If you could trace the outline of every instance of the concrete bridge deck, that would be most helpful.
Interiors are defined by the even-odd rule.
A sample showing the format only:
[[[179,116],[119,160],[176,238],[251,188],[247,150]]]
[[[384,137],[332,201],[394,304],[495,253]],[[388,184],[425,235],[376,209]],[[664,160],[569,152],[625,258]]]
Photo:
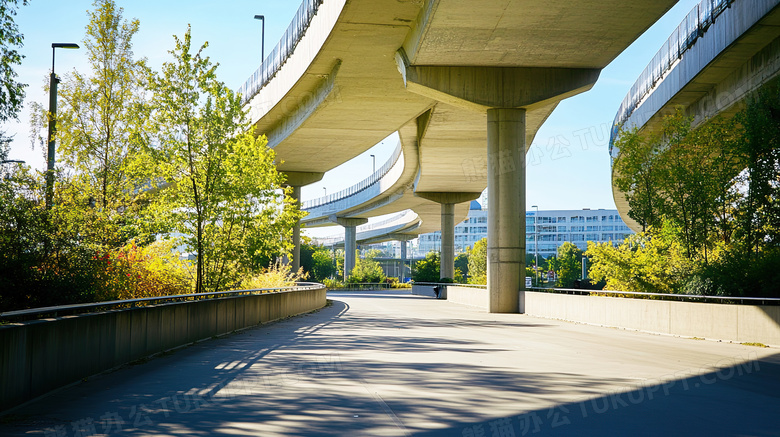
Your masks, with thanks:
[[[548,320],[517,314],[491,314],[444,301],[411,295],[406,291],[331,293],[332,305],[315,313],[212,340],[77,384],[22,408],[0,421],[0,435],[84,436],[89,435],[263,435],[384,435],[511,436],[534,435],[780,435],[780,354],[774,349],[662,336]]]

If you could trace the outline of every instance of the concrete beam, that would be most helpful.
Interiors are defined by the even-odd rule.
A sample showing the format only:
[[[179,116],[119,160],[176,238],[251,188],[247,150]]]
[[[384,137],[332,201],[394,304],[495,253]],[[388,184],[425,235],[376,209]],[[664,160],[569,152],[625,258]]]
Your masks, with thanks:
[[[339,217],[332,214],[329,218],[331,222],[332,222],[345,227],[355,227],[367,223],[369,219],[363,218],[355,218]]]
[[[600,69],[582,68],[501,67],[465,66],[411,66],[402,49],[396,53],[396,62],[408,91],[452,105],[476,111],[484,112],[491,108],[526,108],[546,105],[589,90],[594,85],[600,74]]]
[[[284,171],[286,178],[285,184],[289,186],[298,187],[304,186],[320,181],[323,177],[325,173],[319,172],[306,172],[288,171]]]
[[[414,195],[437,203],[446,204],[454,204],[472,201],[477,199],[481,196],[481,192],[472,192],[474,193],[466,192],[415,192]]]

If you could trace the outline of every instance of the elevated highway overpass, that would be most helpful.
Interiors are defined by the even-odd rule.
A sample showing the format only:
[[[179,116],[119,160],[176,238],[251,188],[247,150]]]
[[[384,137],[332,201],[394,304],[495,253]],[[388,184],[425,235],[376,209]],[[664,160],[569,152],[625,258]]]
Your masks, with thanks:
[[[435,203],[414,195],[413,186],[414,179],[419,171],[417,147],[403,147],[400,142],[386,163],[369,177],[346,189],[323,197],[302,203],[301,207],[308,215],[300,222],[307,227],[327,226],[337,222],[345,225],[346,233],[357,232],[355,241],[346,237],[335,238],[343,245],[348,244],[349,248],[345,249],[345,272],[350,272],[355,262],[355,244],[359,242],[366,244],[399,239],[402,243],[402,256],[406,252],[406,242],[423,233],[433,232],[441,229],[441,207]],[[453,206],[453,222],[457,223],[468,215],[468,203],[458,203]],[[403,212],[378,223],[362,224],[372,217],[395,213],[400,208]],[[449,249],[454,255],[454,237]]]
[[[681,108],[687,115],[692,116],[694,125],[701,124],[715,115],[735,115],[749,93],[778,78],[780,69],[780,0],[705,0],[695,7],[672,34],[639,77],[619,109],[613,124],[611,145],[621,126],[627,129],[637,127],[646,133],[659,130],[664,117]],[[626,195],[613,184],[613,196],[622,218],[635,231],[642,231],[642,226],[628,216],[629,207]],[[610,154],[614,159],[620,152],[617,147],[610,146]]]
[[[615,0],[576,2],[553,0],[542,3],[529,0],[487,0],[475,10],[473,1],[459,0],[398,1],[394,0],[305,0],[289,34],[242,89],[257,134],[266,134],[280,161],[279,169],[288,174],[288,182],[297,189],[322,177],[323,173],[360,154],[392,133],[398,131],[403,149],[416,156],[416,166],[403,167],[409,179],[400,198],[417,198],[413,209],[419,214],[426,208],[439,208],[442,217],[443,251],[442,275],[452,274],[454,255],[447,240],[455,223],[455,205],[476,198],[488,185],[490,201],[488,283],[491,312],[522,312],[522,301],[515,292],[523,287],[525,253],[525,153],[539,127],[562,99],[590,89],[603,68],[676,2],[672,0],[631,4]],[[347,237],[356,232],[350,229],[366,219],[359,214],[378,214],[406,208],[401,202],[394,206],[335,214],[334,221],[348,227]]]

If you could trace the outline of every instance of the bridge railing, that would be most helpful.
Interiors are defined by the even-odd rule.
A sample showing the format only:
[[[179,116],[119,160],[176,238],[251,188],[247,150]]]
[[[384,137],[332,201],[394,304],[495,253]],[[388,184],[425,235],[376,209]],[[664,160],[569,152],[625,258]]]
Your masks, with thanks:
[[[323,308],[327,304],[326,289],[322,284],[305,283],[290,287],[195,294],[35,309],[3,313],[4,323],[0,323],[0,392],[0,413],[56,389],[120,366],[207,339]],[[8,314],[14,317],[35,317],[35,320],[6,322]],[[41,319],[40,315],[58,315]],[[67,315],[78,310],[85,313]]]
[[[263,60],[260,66],[238,90],[242,97],[242,104],[246,104],[274,77],[289,58],[309,27],[323,0],[304,0],[299,8],[281,39],[270,53]]]
[[[386,161],[382,167],[367,178],[352,186],[327,196],[309,200],[302,203],[301,209],[305,210],[317,207],[330,203],[339,201],[358,193],[373,185],[388,173],[401,156],[402,150],[400,141],[390,158]]]
[[[396,222],[400,220],[406,216],[414,213],[410,210],[405,210],[386,219],[378,222],[372,223],[366,223],[368,224],[358,226],[357,229],[358,232],[363,232],[378,229],[383,227],[389,224]]]
[[[676,65],[686,51],[691,48],[699,37],[703,36],[706,31],[715,21],[720,14],[732,4],[735,0],[703,0],[695,6],[673,32],[641,74],[629,91],[620,106],[614,120],[610,141],[610,151],[620,128],[652,92],[655,88]]]
[[[661,300],[710,303],[752,305],[780,305],[780,298],[758,297],[718,296],[663,293],[631,292],[624,291],[559,288],[527,287],[527,291],[540,292],[558,294],[566,294],[588,296],[621,297],[639,299],[646,299],[651,298]],[[471,284],[439,283],[435,282],[414,282],[413,285],[428,286],[438,286],[443,287],[452,286],[483,289],[487,289],[487,285]]]
[[[397,221],[410,213],[413,214],[412,210],[407,210],[394,215],[387,219],[377,222],[358,226],[356,231],[361,232],[377,229],[386,225]],[[319,243],[326,246],[332,245],[338,243],[343,242],[344,238],[344,234],[334,235],[336,234],[324,237],[313,238]]]
[[[169,303],[188,302],[210,299],[262,294],[271,293],[311,290],[321,288],[322,284],[305,282],[299,282],[294,286],[238,290],[153,297],[124,300],[87,303],[27,309],[0,313],[0,321],[16,321],[47,317],[59,317],[69,315],[133,308]]]
[[[696,295],[664,293],[630,292],[607,290],[599,290],[554,288],[528,287],[528,291],[589,296],[622,297],[641,299],[653,298],[663,300],[731,304],[754,305],[780,305],[780,298],[752,297],[720,296]]]

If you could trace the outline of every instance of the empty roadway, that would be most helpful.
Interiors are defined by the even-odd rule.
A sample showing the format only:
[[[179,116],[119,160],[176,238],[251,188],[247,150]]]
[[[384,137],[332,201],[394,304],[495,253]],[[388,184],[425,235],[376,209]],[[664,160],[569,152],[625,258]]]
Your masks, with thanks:
[[[541,319],[519,314],[490,314],[468,307],[398,291],[331,293],[332,305],[317,312],[205,342],[77,384],[18,410],[0,425],[0,435],[44,435],[75,436],[74,424],[100,434],[109,424],[113,435],[260,435],[264,436],[335,435],[447,435],[462,436],[485,435],[778,435],[780,425],[780,357],[774,349],[663,336]]]

